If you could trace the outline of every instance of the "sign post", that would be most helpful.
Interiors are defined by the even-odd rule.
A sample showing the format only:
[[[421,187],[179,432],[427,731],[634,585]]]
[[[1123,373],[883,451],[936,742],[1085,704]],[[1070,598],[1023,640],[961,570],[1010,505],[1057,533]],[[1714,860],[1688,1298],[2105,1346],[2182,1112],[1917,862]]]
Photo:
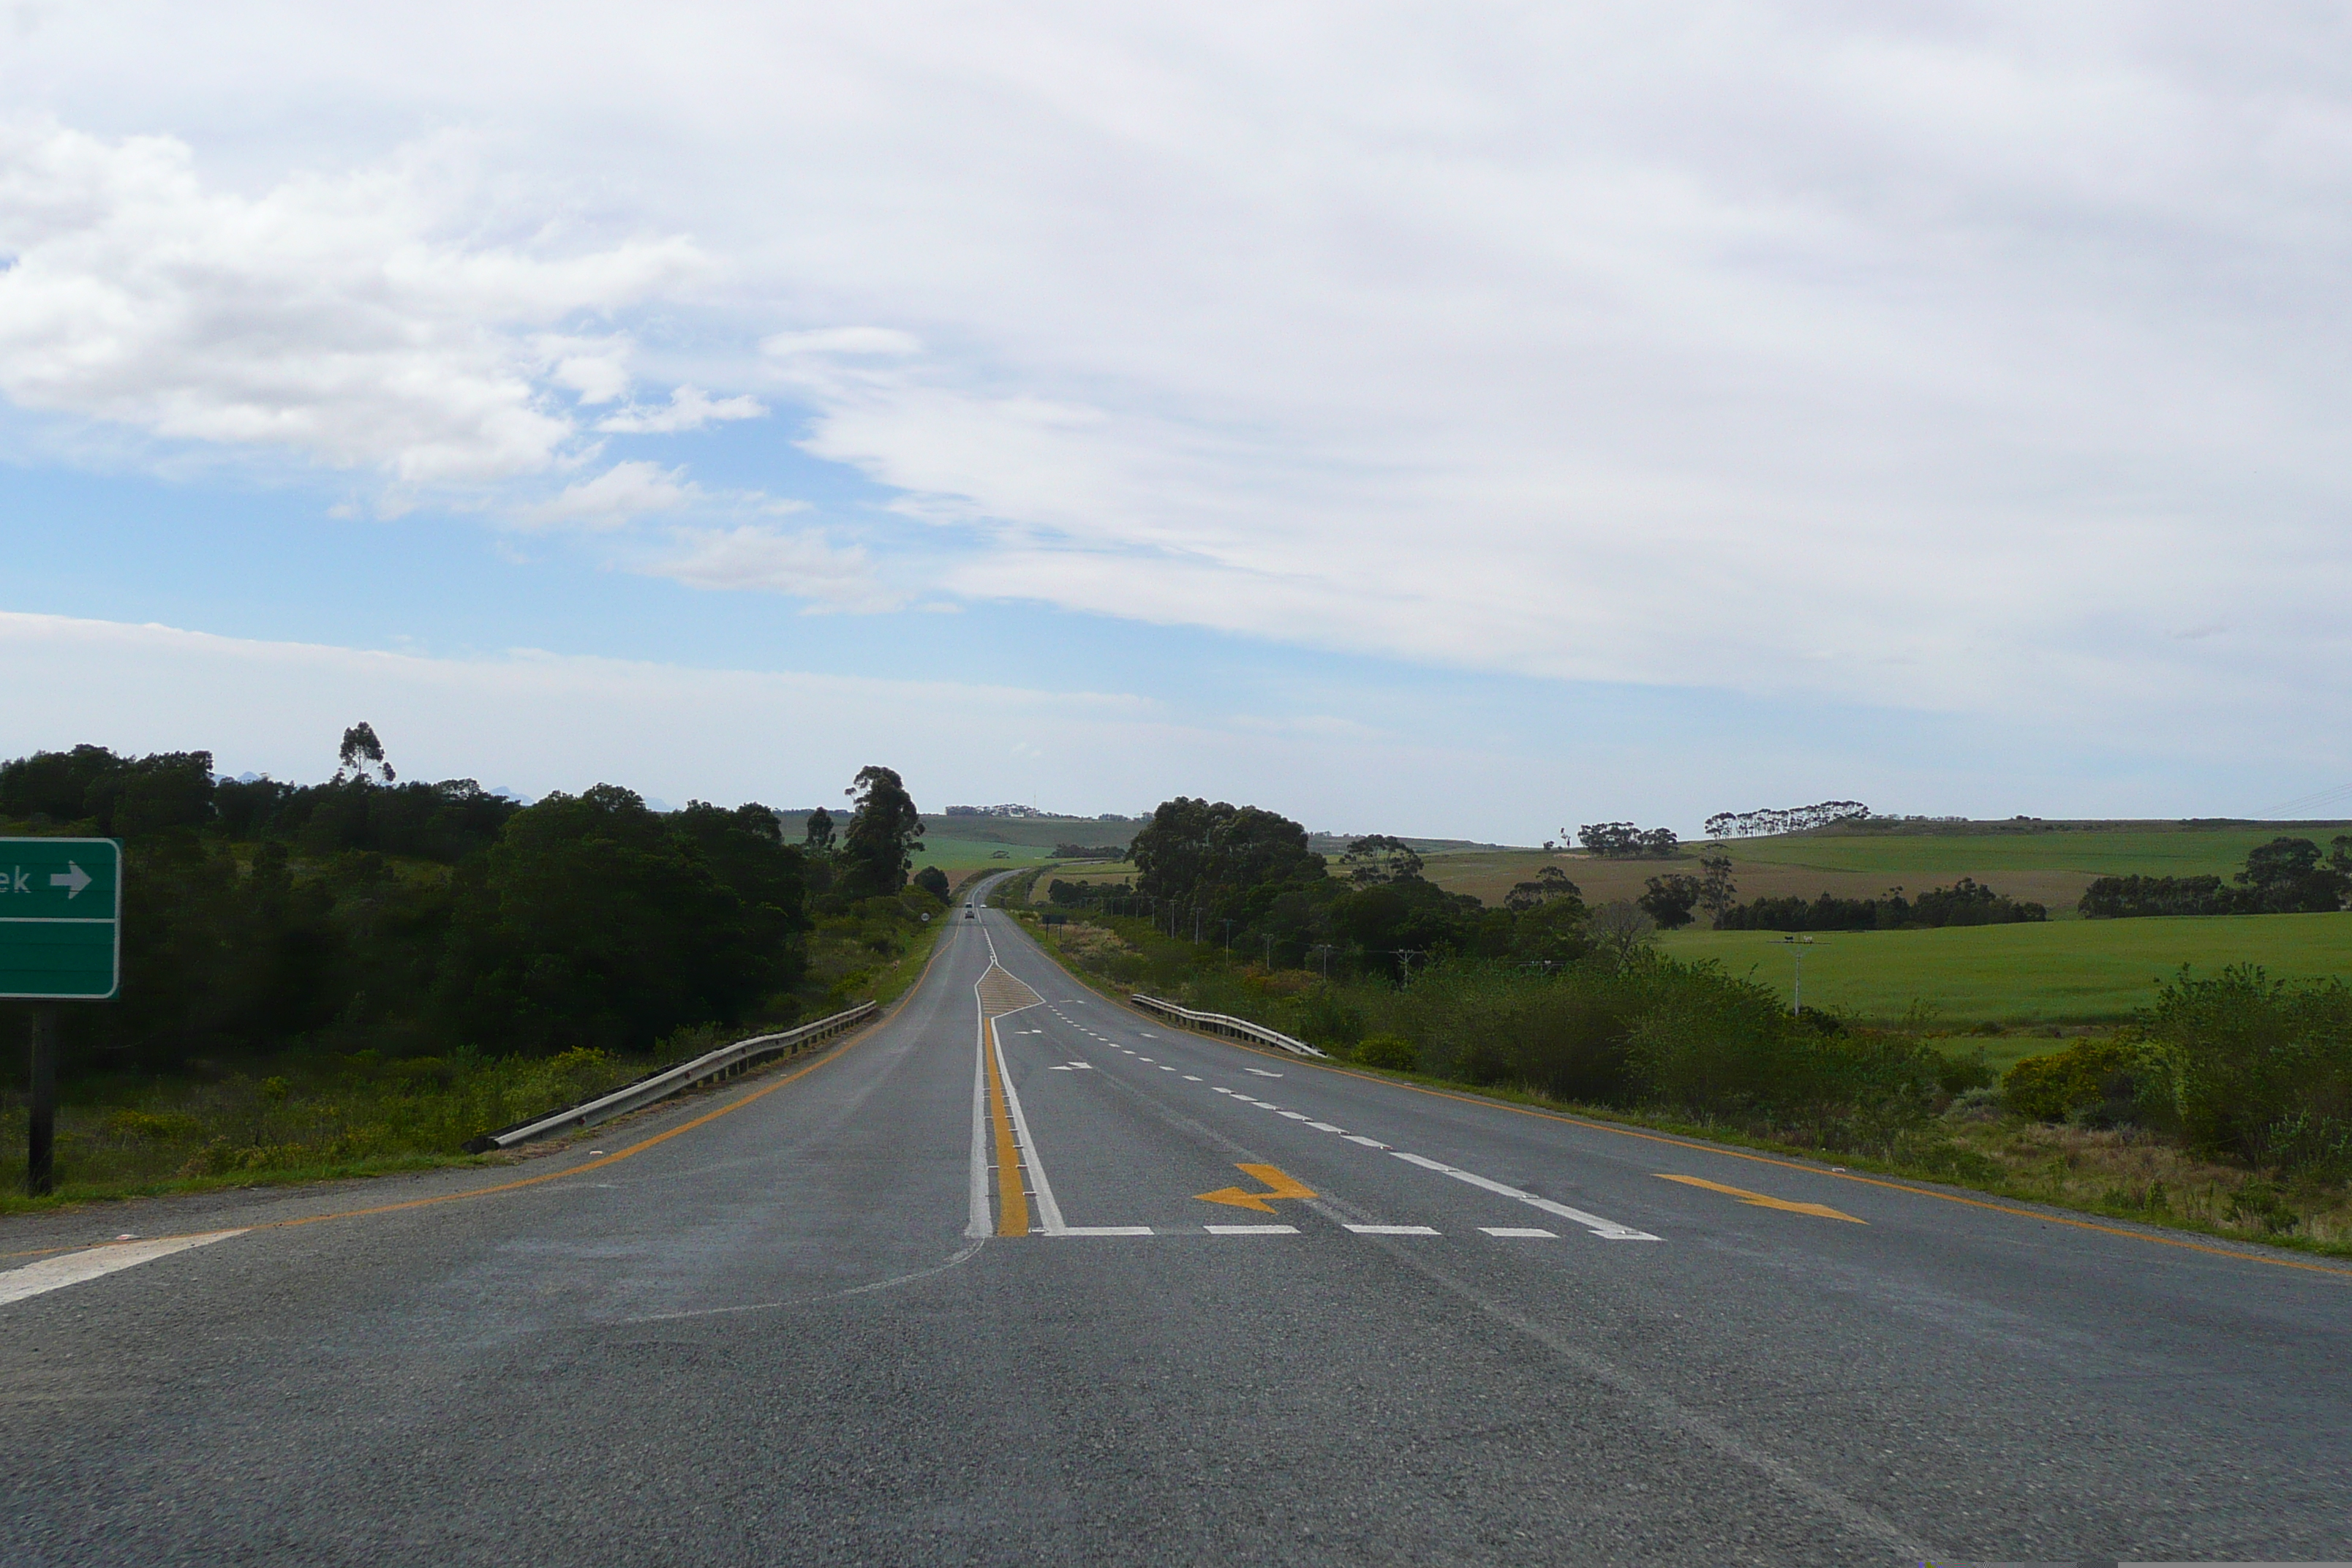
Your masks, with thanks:
[[[52,1188],[56,1064],[55,1001],[111,999],[119,990],[122,886],[122,848],[119,840],[101,838],[0,838],[0,999],[32,1000],[27,1192],[45,1196]]]

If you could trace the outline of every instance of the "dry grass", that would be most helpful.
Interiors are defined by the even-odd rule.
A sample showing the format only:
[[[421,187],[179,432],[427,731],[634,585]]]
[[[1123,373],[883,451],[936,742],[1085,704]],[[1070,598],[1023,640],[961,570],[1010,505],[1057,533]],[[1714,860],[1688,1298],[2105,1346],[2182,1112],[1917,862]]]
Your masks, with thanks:
[[[2167,1139],[2134,1128],[2102,1130],[2057,1124],[1947,1118],[1957,1142],[1993,1162],[2005,1174],[2004,1190],[2016,1196],[2156,1223],[2187,1226],[2233,1237],[2274,1240],[2287,1235],[2333,1249],[2352,1247],[2352,1192],[2340,1184],[2312,1181],[2284,1183],[2262,1173],[2199,1159]]]

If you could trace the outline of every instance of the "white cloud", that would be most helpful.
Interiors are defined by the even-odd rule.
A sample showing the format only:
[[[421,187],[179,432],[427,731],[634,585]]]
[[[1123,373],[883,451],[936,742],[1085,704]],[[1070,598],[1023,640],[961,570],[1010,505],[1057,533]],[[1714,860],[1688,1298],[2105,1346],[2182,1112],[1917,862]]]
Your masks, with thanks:
[[[543,352],[551,347],[560,355],[547,378],[552,384],[574,392],[583,405],[591,406],[616,401],[626,395],[632,383],[626,361],[626,345],[619,342],[587,345],[564,342],[554,345],[542,344]]]
[[[185,142],[161,135],[108,141],[48,124],[0,127],[0,392],[20,405],[111,421],[176,439],[291,447],[333,466],[378,468],[407,484],[489,480],[546,468],[574,433],[572,420],[540,396],[530,329],[637,302],[699,270],[700,254],[685,240],[632,240],[559,253],[545,245],[487,243],[469,237],[436,193],[448,178],[412,156],[336,177],[293,174],[254,197],[205,186]],[[552,378],[593,398],[615,395],[616,358],[610,353],[566,356]]]
[[[977,551],[952,578],[960,590],[1516,675],[1796,691],[2067,725],[2082,747],[2260,711],[2281,742],[2352,714],[2339,609],[2352,585],[2342,433],[2352,418],[2343,279],[2352,236],[2352,68],[2327,15],[2169,6],[1869,8],[1799,2],[1768,6],[1034,8],[1017,24],[961,6],[708,6],[597,14],[553,34],[526,12],[426,4],[399,15],[230,5],[120,16],[61,11],[0,61],[0,89],[78,124],[180,126],[256,196],[199,187],[177,142],[18,135],[0,194],[0,243],[24,258],[0,282],[0,393],[207,440],[289,440],[334,459],[442,474],[516,472],[562,448],[574,417],[536,387],[619,402],[625,349],[549,357],[522,341],[695,283],[700,314],[675,319],[660,384],[748,387],[811,416],[810,447],[893,486]],[[577,247],[504,235],[499,202],[465,203],[382,157],[421,120],[464,127],[521,225],[696,240]],[[289,174],[287,149],[355,175]]]
[[[566,487],[558,496],[519,510],[514,515],[519,524],[530,529],[576,528],[592,531],[613,531],[640,519],[677,512],[703,499],[698,488],[682,479],[683,469],[666,469],[652,461],[620,461],[603,473]]]
[[[667,434],[696,430],[713,421],[737,421],[764,416],[770,410],[753,397],[746,395],[714,400],[692,385],[680,385],[674,389],[668,405],[647,411],[630,410],[599,419],[595,427],[602,432],[618,434]]]
[[[782,593],[839,609],[873,610],[894,607],[900,601],[878,582],[863,547],[833,547],[819,529],[788,533],[755,524],[726,529],[680,529],[672,531],[683,552],[640,567],[644,573],[704,590],[755,590]]]
[[[773,333],[761,342],[764,353],[780,359],[821,355],[875,356],[908,356],[920,352],[920,341],[909,333],[893,329],[871,327],[841,327]]]

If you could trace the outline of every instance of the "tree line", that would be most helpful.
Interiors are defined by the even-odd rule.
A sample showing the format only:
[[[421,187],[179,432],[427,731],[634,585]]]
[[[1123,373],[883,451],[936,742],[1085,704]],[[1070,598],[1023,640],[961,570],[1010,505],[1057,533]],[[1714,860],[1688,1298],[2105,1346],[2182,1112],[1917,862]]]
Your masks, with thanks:
[[[1060,906],[1148,918],[1171,937],[1239,947],[1289,965],[1407,976],[1414,965],[1440,952],[1460,952],[1536,964],[1570,963],[1587,952],[1586,909],[1578,888],[1555,868],[1512,890],[1501,908],[1489,908],[1475,897],[1449,892],[1426,879],[1420,857],[1400,838],[1375,835],[1350,841],[1335,864],[1312,850],[1302,825],[1258,807],[1178,796],[1159,805],[1126,853],[1139,869],[1131,886],[1057,879],[1048,882],[1047,898]]]
[[[527,805],[485,792],[473,779],[398,783],[371,727],[346,731],[336,776],[316,785],[217,778],[205,751],[129,757],[89,744],[0,763],[0,814],[23,832],[111,836],[126,841],[122,990],[116,1002],[60,1008],[68,1064],[84,1069],[172,1071],[211,1061],[312,1048],[415,1057],[460,1051],[545,1053],[573,1047],[638,1052],[684,1026],[791,1021],[826,996],[835,973],[811,973],[811,933],[820,923],[843,928],[845,942],[870,947],[944,907],[945,885],[909,890],[908,872],[921,821],[895,771],[869,766],[849,786],[854,807],[841,838],[786,843],[774,811],[759,804],[656,812],[635,792],[607,783]]]
[[[1856,801],[1829,801],[1804,806],[1787,808],[1760,808],[1748,812],[1720,813],[1707,818],[1703,827],[1707,837],[1714,839],[1807,831],[1844,821],[1869,818],[1874,815],[1868,805]]]
[[[2132,918],[2158,916],[2334,912],[2352,902],[2352,836],[2339,835],[2331,840],[2331,852],[2325,858],[2313,840],[2283,836],[2253,849],[2228,885],[2218,875],[2174,876],[2126,875],[2096,879],[2082,896],[2077,909],[2091,918]]]

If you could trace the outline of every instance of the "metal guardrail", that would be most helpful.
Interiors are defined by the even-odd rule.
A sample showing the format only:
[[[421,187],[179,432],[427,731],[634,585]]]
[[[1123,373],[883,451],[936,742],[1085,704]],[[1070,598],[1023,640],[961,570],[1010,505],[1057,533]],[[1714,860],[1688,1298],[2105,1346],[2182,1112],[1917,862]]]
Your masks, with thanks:
[[[478,1153],[506,1148],[563,1131],[585,1128],[700,1085],[737,1075],[761,1061],[793,1053],[856,1025],[877,1012],[877,1005],[869,1001],[849,1010],[787,1031],[754,1037],[721,1047],[677,1066],[655,1072],[626,1086],[565,1109],[479,1136],[463,1145],[466,1152]]]
[[[1238,1017],[1192,1010],[1153,997],[1136,993],[1129,997],[1130,1003],[1155,1015],[1185,1023],[1192,1027],[1269,1046],[1296,1055],[1325,1058],[1327,1054],[1302,1041]]]

